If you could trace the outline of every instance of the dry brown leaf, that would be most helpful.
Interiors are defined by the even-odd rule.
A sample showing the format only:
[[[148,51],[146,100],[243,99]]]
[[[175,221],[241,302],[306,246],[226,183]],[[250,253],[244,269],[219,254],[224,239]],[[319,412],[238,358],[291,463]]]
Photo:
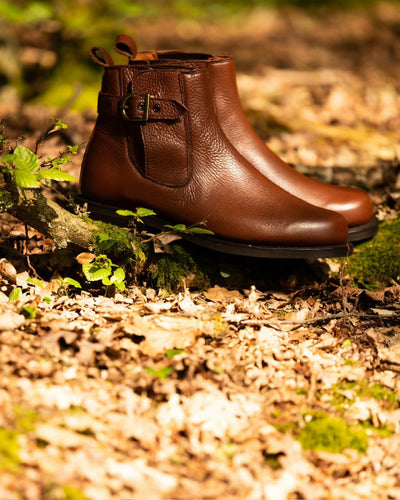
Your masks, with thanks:
[[[25,323],[25,319],[23,315],[17,313],[12,311],[8,311],[0,314],[0,331],[12,330],[16,329],[20,327]]]
[[[150,318],[146,317],[142,318],[138,317],[135,318],[134,327],[136,334],[145,337],[144,341],[140,343],[140,348],[143,353],[150,355],[154,355],[165,352],[166,350],[175,348],[178,349],[186,348],[195,343],[197,337],[202,334],[202,321],[196,319],[179,317],[159,316],[161,317]]]
[[[243,297],[238,290],[229,290],[223,287],[216,285],[208,290],[204,294],[207,299],[216,302],[231,302],[237,299],[243,300]]]
[[[9,282],[15,284],[16,280],[17,272],[15,268],[7,259],[3,258],[1,259],[0,260],[0,275],[4,278]]]
[[[90,263],[96,258],[96,255],[88,252],[83,252],[76,256],[76,259],[79,264],[83,264]]]

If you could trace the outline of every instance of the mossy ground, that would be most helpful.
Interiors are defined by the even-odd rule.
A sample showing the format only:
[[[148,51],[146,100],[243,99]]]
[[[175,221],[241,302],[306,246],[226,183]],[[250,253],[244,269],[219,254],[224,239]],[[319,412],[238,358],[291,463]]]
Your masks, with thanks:
[[[381,222],[378,234],[371,240],[360,245],[355,249],[354,253],[347,261],[347,272],[359,285],[372,286],[370,285],[384,286],[389,284],[394,281],[398,282],[400,278],[400,215],[394,220]]]
[[[364,454],[368,446],[368,436],[365,428],[361,426],[347,424],[341,417],[335,417],[322,413],[315,415],[307,415],[306,424],[297,437],[301,444],[303,449],[310,450],[326,451],[332,453],[340,453],[347,448],[352,448]]]

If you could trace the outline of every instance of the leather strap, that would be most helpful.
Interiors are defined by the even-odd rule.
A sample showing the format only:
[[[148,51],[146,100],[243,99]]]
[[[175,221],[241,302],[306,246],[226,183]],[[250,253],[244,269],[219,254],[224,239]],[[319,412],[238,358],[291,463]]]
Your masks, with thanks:
[[[148,94],[138,94],[132,93],[125,96],[116,96],[106,93],[100,92],[98,100],[98,113],[103,115],[122,118],[128,121],[136,121],[141,122],[149,120],[177,120],[184,114],[187,109],[182,103],[174,99],[167,99],[154,97]]]
[[[101,47],[96,46],[91,48],[89,54],[91,58],[95,63],[105,67],[113,66],[114,62],[112,58],[108,52],[104,49]]]

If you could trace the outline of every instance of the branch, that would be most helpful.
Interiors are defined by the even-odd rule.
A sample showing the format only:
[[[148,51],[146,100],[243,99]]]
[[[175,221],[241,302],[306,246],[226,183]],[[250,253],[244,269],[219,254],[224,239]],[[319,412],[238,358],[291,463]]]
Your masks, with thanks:
[[[7,196],[7,212],[19,219],[26,224],[32,227],[54,241],[59,248],[65,248],[70,245],[75,245],[87,249],[92,242],[92,236],[93,232],[99,229],[95,222],[90,220],[86,221],[64,209],[55,202],[42,195],[38,190],[28,189],[22,189],[5,185],[1,186],[2,194]]]

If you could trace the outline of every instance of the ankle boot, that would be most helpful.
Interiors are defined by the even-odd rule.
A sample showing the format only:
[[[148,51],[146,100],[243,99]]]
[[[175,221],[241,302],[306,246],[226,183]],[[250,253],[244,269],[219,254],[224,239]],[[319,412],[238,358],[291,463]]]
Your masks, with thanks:
[[[164,225],[182,223],[189,226],[201,223],[215,235],[211,236],[182,235],[192,242],[214,250],[241,255],[280,258],[311,258],[341,256],[348,254],[348,232],[346,220],[340,214],[314,206],[293,196],[273,183],[243,158],[227,139],[221,129],[214,111],[209,71],[205,68],[192,68],[180,65],[169,66],[136,62],[130,65],[114,65],[110,56],[104,49],[94,48],[91,57],[105,68],[98,103],[98,117],[84,156],[80,180],[82,194],[94,216],[116,221],[115,208],[129,208],[146,207],[155,211],[158,216],[146,217],[146,223],[151,227],[162,229]]]
[[[115,46],[116,51],[127,56],[130,61],[145,60],[152,64],[160,62],[174,64],[178,62],[186,67],[201,68],[208,68],[211,74],[212,90],[213,101],[218,121],[224,133],[240,154],[262,174],[283,189],[295,196],[316,206],[338,212],[344,216],[349,226],[349,242],[360,242],[373,237],[378,229],[378,222],[375,216],[372,203],[367,193],[355,188],[329,185],[303,175],[282,160],[267,147],[254,131],[246,117],[241,105],[236,83],[235,64],[231,56],[214,56],[206,54],[187,53],[175,51],[150,51],[138,52],[134,41],[128,35],[120,35],[117,39]]]

